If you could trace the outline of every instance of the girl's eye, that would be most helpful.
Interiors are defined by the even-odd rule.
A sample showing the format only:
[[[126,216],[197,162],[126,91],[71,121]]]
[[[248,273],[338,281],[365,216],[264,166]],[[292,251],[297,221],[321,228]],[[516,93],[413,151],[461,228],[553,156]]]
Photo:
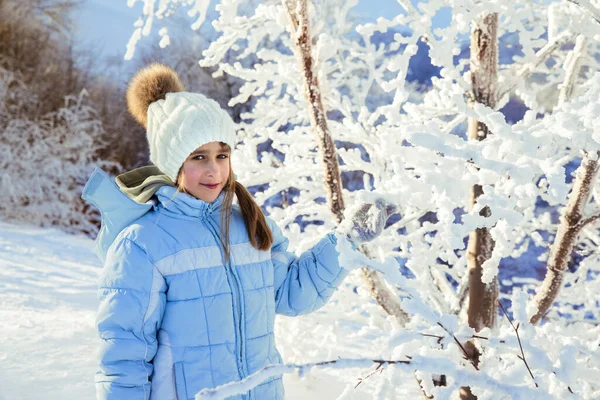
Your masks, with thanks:
[[[202,155],[198,155],[191,158],[194,160],[202,160],[206,157]],[[217,158],[222,159],[227,159],[228,157],[228,155],[226,154],[221,154],[217,156]]]

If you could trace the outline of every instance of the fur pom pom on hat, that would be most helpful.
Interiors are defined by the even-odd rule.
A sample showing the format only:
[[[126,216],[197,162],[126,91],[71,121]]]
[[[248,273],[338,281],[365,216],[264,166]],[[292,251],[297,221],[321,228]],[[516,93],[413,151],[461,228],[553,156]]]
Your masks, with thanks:
[[[152,64],[138,72],[130,82],[127,93],[128,109],[135,119],[146,128],[150,152],[150,160],[175,182],[180,168],[188,156],[200,146],[213,141],[223,142],[233,148],[235,144],[235,125],[228,113],[222,109],[217,102],[198,93],[183,92],[184,88],[176,72],[168,66],[160,64]]]
[[[165,99],[166,93],[184,92],[184,87],[175,71],[165,65],[159,64],[153,64],[137,72],[131,82],[127,92],[127,103],[129,111],[136,120],[146,128],[147,122],[147,114],[150,104],[160,99]]]

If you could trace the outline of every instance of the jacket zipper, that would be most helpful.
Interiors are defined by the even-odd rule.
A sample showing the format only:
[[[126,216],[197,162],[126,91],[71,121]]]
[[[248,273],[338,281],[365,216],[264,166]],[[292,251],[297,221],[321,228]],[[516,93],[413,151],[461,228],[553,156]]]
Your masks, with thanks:
[[[228,259],[225,268],[228,277],[233,284],[231,285],[235,299],[233,299],[234,305],[237,309],[237,313],[234,312],[234,324],[236,314],[237,314],[237,318],[236,329],[238,334],[237,353],[236,359],[241,376],[242,379],[247,376],[247,372],[245,366],[243,354],[242,333],[242,315],[241,292],[241,286],[233,268],[230,258]],[[221,247],[220,241],[216,229],[213,225],[212,221],[210,221],[210,217],[207,217],[207,224],[216,241],[216,242],[219,247],[222,257],[224,258],[224,251]]]
[[[237,326],[239,337],[239,344],[238,348],[239,352],[239,363],[241,368],[242,374],[242,380],[247,375],[243,358],[242,329],[242,316],[241,293],[239,281],[236,275],[230,262],[229,261],[228,267],[235,283],[236,297],[236,302],[238,310],[238,322]]]

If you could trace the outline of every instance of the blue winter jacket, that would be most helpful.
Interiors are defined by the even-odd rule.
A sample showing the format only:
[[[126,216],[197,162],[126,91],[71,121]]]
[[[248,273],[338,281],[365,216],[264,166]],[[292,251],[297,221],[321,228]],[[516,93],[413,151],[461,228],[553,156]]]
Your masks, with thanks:
[[[96,323],[100,335],[99,368],[95,378],[97,399],[146,400],[192,399],[198,391],[242,379],[269,364],[281,363],[282,359],[275,346],[274,327],[275,313],[293,316],[309,313],[325,304],[347,274],[339,267],[334,234],[327,234],[310,250],[298,257],[287,251],[288,241],[274,222],[267,217],[275,241],[269,251],[260,251],[251,246],[239,207],[233,206],[230,229],[231,259],[224,264],[219,240],[222,194],[210,204],[177,191],[173,186],[161,186],[151,201],[141,205],[125,195],[103,171],[97,169],[86,184],[83,197],[101,210],[103,225],[97,240],[97,254],[105,262],[99,281],[100,304]],[[285,394],[280,376],[267,381],[236,399],[282,399]]]

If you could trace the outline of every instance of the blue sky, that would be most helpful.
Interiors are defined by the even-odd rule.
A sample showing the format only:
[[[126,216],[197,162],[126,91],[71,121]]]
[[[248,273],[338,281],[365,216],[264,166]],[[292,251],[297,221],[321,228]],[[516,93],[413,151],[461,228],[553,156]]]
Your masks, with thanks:
[[[360,0],[359,3],[353,10],[358,13],[365,17],[365,19],[375,20],[379,17],[387,17],[389,18],[394,16],[401,12],[403,9],[396,0]]]

